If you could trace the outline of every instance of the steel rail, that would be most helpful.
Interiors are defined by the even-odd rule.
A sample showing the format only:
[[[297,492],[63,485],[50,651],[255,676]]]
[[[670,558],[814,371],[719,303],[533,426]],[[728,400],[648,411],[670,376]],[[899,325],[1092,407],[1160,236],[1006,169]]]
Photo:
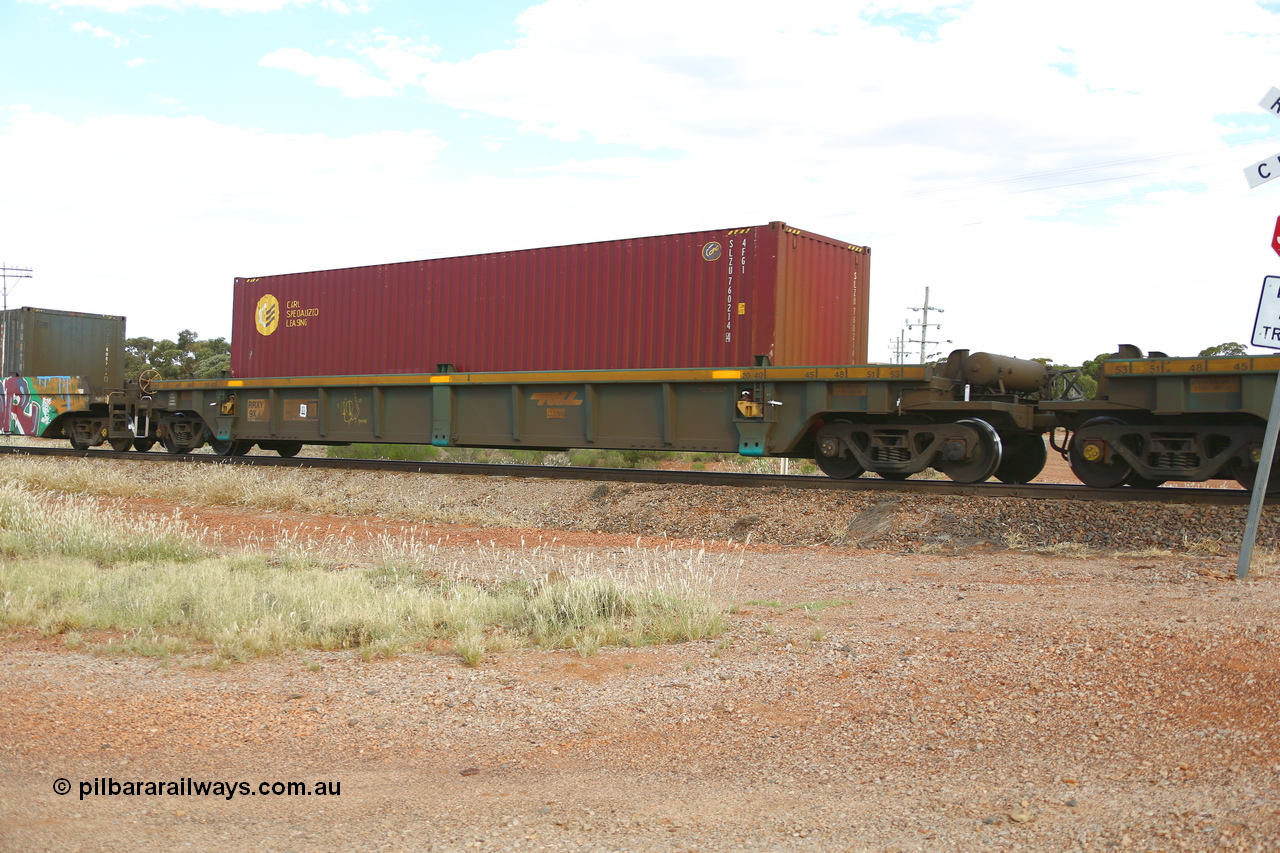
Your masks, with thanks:
[[[385,460],[263,456],[224,457],[211,454],[185,454],[121,452],[98,449],[79,451],[71,449],[0,445],[0,454],[114,459],[123,461],[176,462],[243,465],[301,469],[317,469],[580,480],[614,482],[907,493],[926,495],[1121,502],[1155,502],[1180,504],[1248,506],[1250,492],[1236,489],[1179,487],[1095,489],[1079,485],[1038,483],[1015,485],[993,482],[965,484],[947,480],[913,480],[893,481],[870,477],[840,480],[821,476],[724,472],[527,465],[496,463],[408,462]],[[1267,498],[1268,505],[1280,502],[1279,496]]]

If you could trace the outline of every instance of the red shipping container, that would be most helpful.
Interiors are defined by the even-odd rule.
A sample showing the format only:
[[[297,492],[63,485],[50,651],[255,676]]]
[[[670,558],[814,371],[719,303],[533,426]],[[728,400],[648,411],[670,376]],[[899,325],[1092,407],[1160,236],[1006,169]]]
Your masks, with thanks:
[[[438,364],[453,364],[459,372],[528,371],[752,366],[763,355],[776,365],[864,364],[867,353],[869,250],[776,223],[760,226],[252,278],[235,279],[232,370],[236,377],[359,375],[435,372]]]

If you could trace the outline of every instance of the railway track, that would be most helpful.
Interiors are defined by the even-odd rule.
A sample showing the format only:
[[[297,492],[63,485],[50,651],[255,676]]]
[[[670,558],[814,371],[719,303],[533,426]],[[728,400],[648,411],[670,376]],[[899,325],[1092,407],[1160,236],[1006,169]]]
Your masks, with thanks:
[[[1157,502],[1183,504],[1248,506],[1250,493],[1236,489],[1169,487],[1151,489],[1125,488],[1101,490],[1076,485],[1038,483],[1015,485],[992,482],[964,484],[948,480],[916,480],[892,481],[871,477],[842,480],[816,476],[649,469],[626,469],[569,467],[488,463],[415,462],[381,460],[262,456],[222,457],[211,454],[142,453],[0,445],[1,454],[52,457],[78,457],[150,462],[182,462],[290,468],[511,477],[640,483],[885,492],[966,496],[1117,502]],[[1276,504],[1280,498],[1268,498],[1267,504]]]

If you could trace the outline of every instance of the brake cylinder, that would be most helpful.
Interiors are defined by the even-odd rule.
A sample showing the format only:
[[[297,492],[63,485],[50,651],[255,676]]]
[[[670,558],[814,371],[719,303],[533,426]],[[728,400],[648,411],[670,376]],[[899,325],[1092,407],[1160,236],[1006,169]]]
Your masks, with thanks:
[[[1038,390],[1046,380],[1047,368],[1040,362],[1009,357],[990,353],[979,352],[970,354],[966,360],[964,371],[965,380],[971,385],[989,388],[1002,389],[1009,392],[1033,392]]]

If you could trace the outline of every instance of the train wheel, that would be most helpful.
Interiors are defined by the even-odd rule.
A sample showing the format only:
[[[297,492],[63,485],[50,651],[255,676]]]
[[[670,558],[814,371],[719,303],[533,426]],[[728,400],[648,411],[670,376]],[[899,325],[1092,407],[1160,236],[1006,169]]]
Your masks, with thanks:
[[[1001,461],[995,472],[996,479],[1008,484],[1023,484],[1028,483],[1041,473],[1047,461],[1047,450],[1043,437],[1037,434],[1019,432],[1001,436],[1003,448]]]
[[[96,432],[91,422],[81,421],[77,423],[73,421],[66,424],[64,432],[73,450],[86,451],[101,441],[95,442]],[[77,424],[81,427],[81,436],[77,435]]]
[[[1237,463],[1233,472],[1234,479],[1246,490],[1253,491],[1259,469],[1258,465],[1248,465]],[[1280,494],[1280,461],[1272,464],[1272,470],[1268,480],[1266,495],[1273,495]]]
[[[134,441],[134,437],[131,435],[125,437],[109,439],[108,443],[115,452],[127,452],[133,447]]]
[[[1068,454],[1068,460],[1073,472],[1086,485],[1093,488],[1114,488],[1124,485],[1133,475],[1133,468],[1119,456],[1114,455],[1110,463],[1104,462],[1104,455],[1098,446],[1081,441],[1078,430],[1072,438]],[[1095,425],[1121,422],[1113,418],[1097,418],[1085,423],[1080,429],[1084,430]]]
[[[859,477],[865,470],[852,453],[842,456],[838,456],[842,442],[837,433],[850,422],[846,420],[836,420],[828,427],[824,427],[816,434],[816,444],[815,463],[822,472],[833,479],[849,479]]]
[[[817,438],[817,451],[815,455],[815,463],[822,472],[833,479],[850,479],[859,477],[865,470],[857,460],[856,456],[850,453],[842,457],[838,455],[841,442],[834,436],[823,436],[820,432]],[[824,451],[828,452],[832,455],[827,455]]]
[[[877,471],[876,474],[881,478],[890,481],[903,481],[909,478],[912,474],[908,473],[895,471]]]
[[[829,477],[836,479],[850,479],[859,477],[866,470],[857,462],[856,457],[850,455],[843,457],[832,457],[824,456],[819,452],[815,457],[815,461],[819,469]]]
[[[167,452],[175,455],[187,452],[185,448],[179,445],[174,439],[170,430],[166,430],[164,435],[161,439],[161,442]]]
[[[136,452],[145,453],[150,451],[156,443],[156,439],[149,437],[138,437],[133,440],[133,447]]]
[[[303,445],[302,442],[277,442],[274,449],[282,457],[288,458],[296,456],[300,451]]]
[[[1000,437],[994,428],[985,421],[978,419],[964,419],[956,423],[971,427],[978,435],[977,444],[972,448],[968,458],[957,460],[939,460],[934,466],[954,481],[962,483],[976,483],[985,481],[995,473],[1001,464],[1003,453],[1003,447]]]
[[[253,447],[253,442],[230,440],[226,441],[214,440],[210,440],[210,446],[218,456],[233,456],[238,457],[246,455]]]

